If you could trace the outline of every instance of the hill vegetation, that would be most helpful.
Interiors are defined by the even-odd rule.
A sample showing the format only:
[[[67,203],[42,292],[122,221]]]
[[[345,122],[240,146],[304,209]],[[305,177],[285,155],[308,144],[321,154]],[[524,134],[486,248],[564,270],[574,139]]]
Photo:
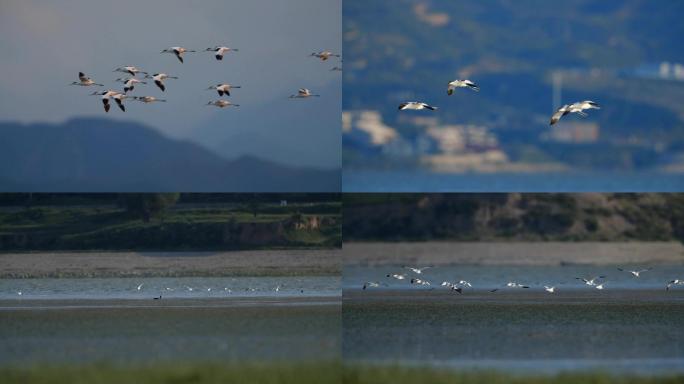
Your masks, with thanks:
[[[661,241],[684,240],[684,194],[603,194],[593,193],[571,194],[344,194],[344,241],[412,241],[445,240],[470,241],[502,240],[521,241],[527,240],[558,241]]]
[[[193,250],[229,250],[291,248],[328,248],[341,246],[341,204],[338,195],[330,195],[282,194],[265,195],[257,194],[115,194],[4,194],[0,199],[0,251],[83,250],[161,250],[170,251]]]

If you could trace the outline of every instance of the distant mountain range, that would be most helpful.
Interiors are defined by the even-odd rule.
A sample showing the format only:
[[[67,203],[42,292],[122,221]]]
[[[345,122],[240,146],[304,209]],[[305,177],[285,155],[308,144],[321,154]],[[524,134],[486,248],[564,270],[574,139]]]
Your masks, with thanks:
[[[341,187],[340,171],[290,167],[248,156],[227,160],[192,142],[171,139],[146,126],[137,123],[91,118],[75,118],[60,124],[24,124],[12,122],[0,123],[0,192],[28,191],[111,192],[129,191],[144,192],[176,191],[209,192],[339,192]]]

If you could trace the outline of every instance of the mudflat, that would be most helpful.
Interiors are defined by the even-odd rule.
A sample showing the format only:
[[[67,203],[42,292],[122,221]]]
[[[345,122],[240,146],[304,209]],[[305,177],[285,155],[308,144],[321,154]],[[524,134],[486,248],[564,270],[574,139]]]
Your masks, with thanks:
[[[141,277],[220,276],[282,276],[305,275],[335,275],[341,272],[341,250],[335,249],[329,250],[278,250],[215,252],[48,252],[26,253],[0,253],[0,278],[76,277]]]
[[[464,242],[432,241],[430,242],[348,242],[343,245],[344,266],[366,265],[364,266],[414,264],[431,265],[467,264],[480,265],[549,265],[582,264],[604,265],[617,264],[684,264],[684,246],[678,242],[502,242]]]

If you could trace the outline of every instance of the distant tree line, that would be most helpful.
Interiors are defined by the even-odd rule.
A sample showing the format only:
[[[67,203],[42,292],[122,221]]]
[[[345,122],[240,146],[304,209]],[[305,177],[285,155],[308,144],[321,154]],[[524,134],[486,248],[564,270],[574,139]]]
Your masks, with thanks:
[[[439,240],[476,241],[496,239],[509,240],[606,241],[657,241],[684,240],[684,194],[512,194],[344,194],[343,236],[344,240],[381,241],[416,241]]]

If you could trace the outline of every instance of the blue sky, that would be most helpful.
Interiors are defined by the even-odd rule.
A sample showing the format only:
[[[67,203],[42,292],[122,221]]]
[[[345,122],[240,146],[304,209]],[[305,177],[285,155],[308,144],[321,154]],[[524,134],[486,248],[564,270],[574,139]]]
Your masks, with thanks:
[[[0,64],[0,121],[61,122],[75,116],[97,116],[145,123],[172,137],[195,141],[227,158],[249,154],[283,163],[328,168],[340,166],[341,73],[329,70],[340,62],[336,59],[324,63],[307,55],[322,50],[341,51],[341,0],[160,1],[4,0],[0,4]],[[135,94],[162,97],[169,101],[164,104],[131,104],[126,113],[114,109],[105,115],[98,99],[86,95],[97,88],[69,86],[80,70],[110,88],[122,86],[114,81],[120,75],[111,71],[122,65],[134,65],[148,72],[162,72],[178,76],[180,80],[168,80],[166,92],[162,93],[152,83],[136,88]],[[160,54],[161,49],[178,45],[197,50],[225,44],[241,51],[227,54],[223,62],[216,61],[209,52],[188,53],[183,65],[171,54]],[[230,100],[241,105],[239,109],[206,108],[205,103],[218,97],[216,93],[204,89],[221,81],[243,86],[234,92]],[[322,97],[305,100],[291,100],[287,97],[301,87],[307,87]]]

